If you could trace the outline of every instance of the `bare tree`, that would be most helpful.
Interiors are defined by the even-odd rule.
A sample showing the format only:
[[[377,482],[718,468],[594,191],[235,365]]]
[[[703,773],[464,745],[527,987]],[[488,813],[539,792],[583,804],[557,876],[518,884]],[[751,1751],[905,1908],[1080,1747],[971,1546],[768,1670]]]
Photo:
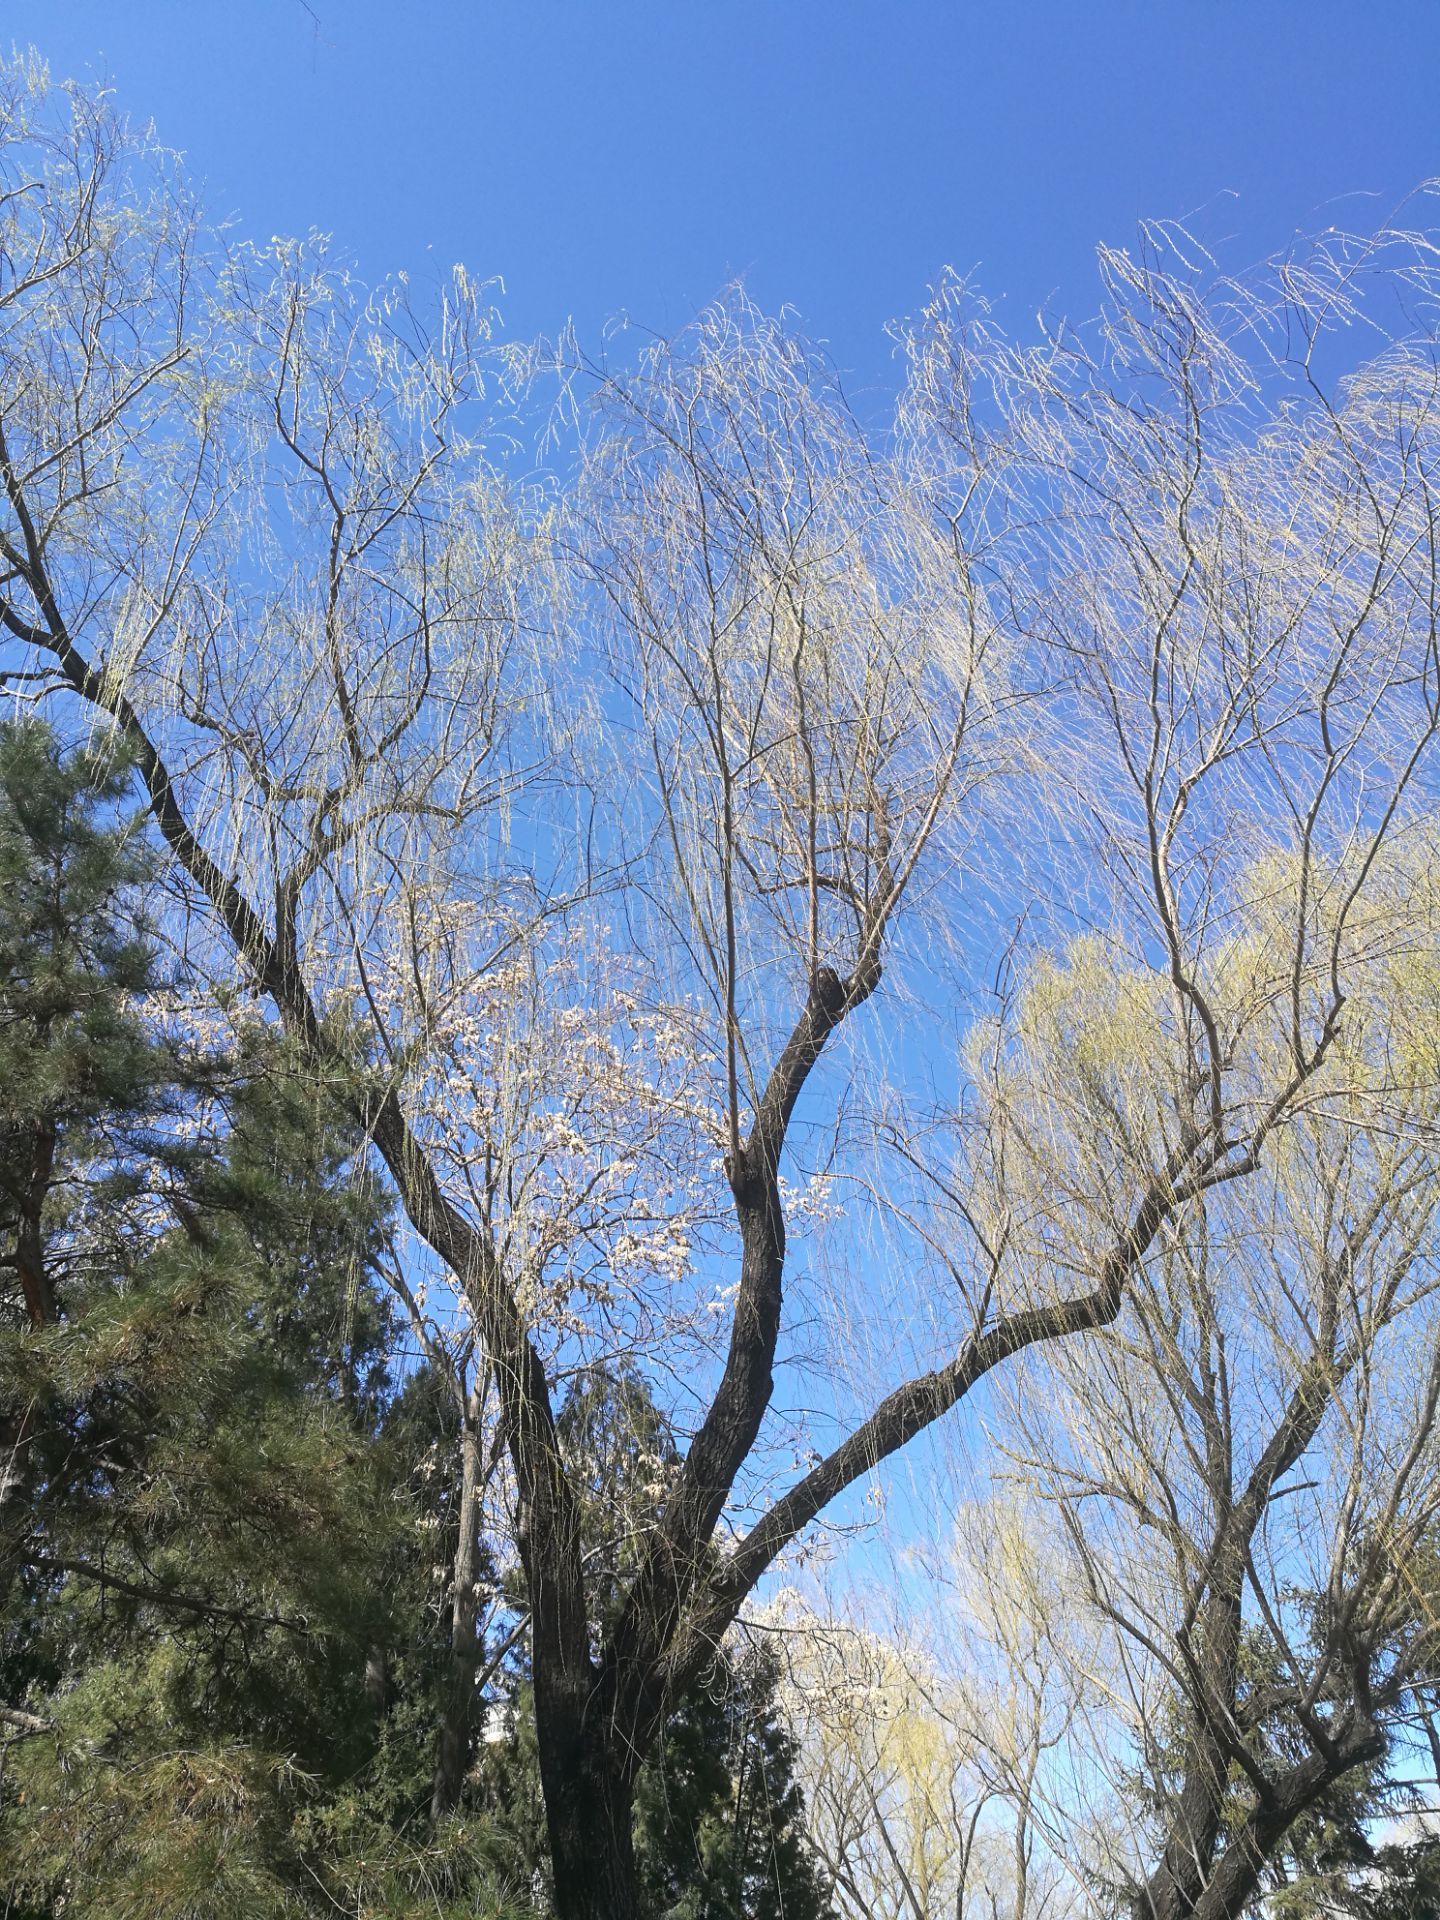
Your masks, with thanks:
[[[1136,1186],[1213,1140],[1231,1177],[1195,1181],[1128,1273],[1126,1307],[1112,1330],[1016,1376],[1023,1473],[1050,1488],[1087,1602],[1117,1636],[1108,1682],[1131,1690],[1132,1714],[1114,1723],[1110,1761],[1139,1752],[1151,1806],[1129,1805],[1135,1852],[1096,1849],[1095,1892],[1135,1874],[1133,1909],[1144,1916],[1239,1915],[1303,1818],[1337,1782],[1378,1757],[1434,1675],[1430,1574],[1436,1061],[1425,1034],[1433,1005],[1433,745],[1440,707],[1435,588],[1437,367],[1426,320],[1332,390],[1322,375],[1328,322],[1358,319],[1362,283],[1379,274],[1402,299],[1429,243],[1393,234],[1365,244],[1334,237],[1257,288],[1214,282],[1205,305],[1163,252],[1106,259],[1112,299],[1095,335],[1056,335],[1043,363],[1016,364],[1017,425],[1047,476],[1056,598],[1036,611],[1074,664],[1071,750],[1087,756],[1091,802],[1059,830],[1075,875],[1068,952],[1009,974],[986,1040],[974,1038],[979,1097],[960,1132],[959,1167],[912,1154],[942,1221],[972,1226],[994,1265],[1049,1270],[1109,1241]],[[930,352],[949,339],[943,296]],[[942,423],[947,386],[927,387]]]
[[[0,612],[23,676],[122,732],[203,923],[368,1128],[426,1261],[450,1277],[451,1309],[416,1322],[447,1349],[475,1418],[492,1383],[528,1600],[539,1750],[558,1908],[566,1918],[636,1911],[630,1806],[639,1762],[761,1577],[829,1504],[1018,1353],[1112,1323],[1148,1259],[1173,1256],[1203,1196],[1251,1178],[1341,1046],[1356,938],[1384,847],[1412,817],[1436,724],[1428,472],[1434,376],[1424,342],[1384,355],[1338,404],[1319,385],[1327,327],[1354,310],[1357,258],[1344,250],[1271,280],[1270,305],[1172,268],[1106,259],[1113,302],[1098,346],[1064,333],[1030,354],[1007,350],[946,289],[915,331],[899,433],[866,436],[819,356],[736,298],[626,372],[598,374],[573,486],[524,489],[492,460],[509,394],[478,291],[460,274],[426,324],[396,289],[368,295],[312,246],[221,250],[203,237],[164,163],[94,99],[8,68],[2,179]],[[912,1176],[926,1200],[906,1229],[947,1275],[938,1343],[786,1485],[761,1476],[786,1328],[786,1162],[813,1121],[847,1114],[860,1032],[881,989],[924,1039],[892,1047],[891,1072],[908,1074],[990,967],[948,934],[968,924],[967,888],[1051,949],[1087,918],[1142,972],[1135,1058],[1168,1063],[1144,1111],[1092,1141],[1059,1127],[1076,1087],[976,1040],[961,1109],[988,1100],[982,1146],[940,1176],[913,1134],[862,1185],[891,1201]],[[618,1618],[597,1641],[574,1473],[556,1433],[555,1382],[588,1341],[650,1347],[673,1333],[694,1404],[688,1447],[656,1493]],[[501,1028],[465,1021],[518,953],[543,987],[547,942],[574,924],[604,951],[596,863],[646,976],[624,1046],[611,987],[573,1012],[632,1061],[606,1096],[570,1107],[574,1182],[547,1190],[544,1138],[567,1108],[571,1068],[496,1091],[492,1064],[547,1058],[545,998],[511,1054]],[[673,1199],[675,1218],[719,1217],[702,1192],[712,1152],[693,1076],[711,1064],[727,1230],[703,1259],[636,1261],[658,1203],[632,1177],[639,1149],[688,1133],[697,1188]],[[1213,975],[1265,895],[1257,855],[1270,849],[1298,872],[1298,902],[1256,968],[1262,1004],[1289,1008],[1282,1049],[1241,1056]],[[1273,357],[1281,314],[1318,344],[1299,374]],[[657,1072],[653,1027],[663,1017],[691,1066]],[[577,756],[603,805],[577,834]],[[863,1314],[867,1279],[840,1269],[830,1285]],[[1415,944],[1414,920],[1391,915],[1397,951]],[[586,1165],[611,1198],[587,1213]]]

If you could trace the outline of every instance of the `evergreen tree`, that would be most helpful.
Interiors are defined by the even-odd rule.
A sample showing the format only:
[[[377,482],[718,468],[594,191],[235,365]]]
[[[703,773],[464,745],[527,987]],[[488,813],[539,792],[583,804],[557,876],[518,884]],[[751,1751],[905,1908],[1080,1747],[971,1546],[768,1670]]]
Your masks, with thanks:
[[[416,1821],[428,1793],[435,1701],[421,1632],[404,1613],[433,1554],[414,1482],[437,1425],[413,1382],[400,1420],[388,1364],[396,1330],[372,1269],[389,1211],[334,1089],[315,1085],[272,1031],[257,1027],[220,1049],[168,1037],[158,956],[141,910],[153,863],[123,804],[128,770],[102,746],[65,755],[43,726],[0,727],[0,1415],[4,1431],[3,1548],[7,1580],[0,1598],[0,1841],[10,1913],[146,1920],[342,1911],[358,1915],[500,1911],[490,1838],[481,1826],[429,1835]]]
[[[821,1920],[831,1911],[820,1869],[805,1833],[803,1797],[795,1774],[795,1745],[783,1723],[777,1702],[778,1666],[772,1650],[762,1642],[739,1652],[719,1651],[705,1686],[668,1720],[663,1740],[642,1770],[636,1797],[638,1860],[653,1910],[671,1920]]]

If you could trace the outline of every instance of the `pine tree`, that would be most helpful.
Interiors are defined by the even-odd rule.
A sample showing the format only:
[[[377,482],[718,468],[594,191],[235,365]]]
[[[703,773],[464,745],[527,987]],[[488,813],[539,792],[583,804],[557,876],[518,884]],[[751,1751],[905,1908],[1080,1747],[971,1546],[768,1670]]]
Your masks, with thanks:
[[[772,1649],[762,1641],[739,1651],[720,1649],[705,1685],[667,1723],[663,1740],[642,1771],[636,1798],[638,1860],[653,1910],[671,1920],[823,1920],[831,1911],[820,1868],[805,1834],[803,1799],[796,1775],[796,1751],[777,1704],[778,1666]]]
[[[0,1844],[11,1914],[161,1919],[340,1911],[366,1915],[500,1910],[486,1830],[412,1836],[427,1795],[435,1706],[421,1630],[399,1610],[420,1588],[430,1547],[415,1490],[417,1460],[436,1435],[412,1383],[400,1421],[389,1366],[396,1330],[372,1267],[388,1228],[388,1204],[336,1094],[302,1071],[275,1032],[253,1025],[231,1044],[188,1044],[166,1032],[164,980],[143,910],[154,862],[124,807],[128,770],[101,745],[66,754],[42,725],[0,727],[0,1412],[4,1434],[4,1590],[0,1597]]]

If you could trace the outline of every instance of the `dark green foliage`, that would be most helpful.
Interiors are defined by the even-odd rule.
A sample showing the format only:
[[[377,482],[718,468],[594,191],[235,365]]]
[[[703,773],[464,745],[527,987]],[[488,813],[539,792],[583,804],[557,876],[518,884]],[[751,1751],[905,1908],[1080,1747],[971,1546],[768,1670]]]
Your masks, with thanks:
[[[1391,1746],[1369,1765],[1356,1768],[1336,1781],[1291,1825],[1267,1862],[1263,1882],[1264,1911],[1278,1920],[1440,1920],[1440,1840],[1422,1837],[1406,1841],[1380,1840],[1398,1818],[1427,1799],[1416,1791],[1409,1759],[1392,1736]],[[1287,1671],[1269,1635],[1247,1627],[1240,1638],[1238,1702],[1249,1726],[1252,1764],[1273,1775],[1283,1774],[1309,1751],[1307,1732],[1295,1724]],[[1190,1710],[1177,1699],[1151,1729],[1151,1772],[1130,1782],[1136,1799],[1163,1820],[1171,1814],[1180,1790]],[[1253,1781],[1237,1762],[1232,1762],[1220,1846],[1234,1841],[1253,1798]],[[1405,1608],[1414,1607],[1436,1582],[1433,1553],[1413,1555]],[[1295,1593],[1297,1612],[1318,1617],[1320,1601]],[[1434,1712],[1433,1704],[1416,1696],[1415,1717],[1424,1720]],[[1337,1703],[1321,1702],[1322,1714]]]
[[[143,923],[126,902],[151,867],[134,826],[111,818],[129,773],[102,750],[81,751],[63,762],[46,727],[30,721],[0,725],[0,1241],[4,1324],[42,1325],[55,1317],[57,1295],[90,1251],[57,1230],[56,1197],[70,1216],[81,1206],[80,1182],[92,1157],[113,1178],[148,1147],[172,1070],[160,1046],[146,1035],[132,1003],[154,985],[154,955]]]
[[[126,775],[99,751],[63,757],[42,727],[0,728],[0,1183],[6,1287],[0,1299],[0,1412],[7,1440],[0,1704],[9,1710],[0,1835],[12,1912],[117,1916],[498,1911],[485,1830],[432,1835],[417,1820],[428,1790],[433,1711],[412,1617],[430,1553],[414,1486],[425,1422],[391,1420],[393,1324],[372,1269],[389,1213],[335,1089],[315,1086],[274,1033],[257,1026],[223,1047],[165,1038],[156,955],[133,903],[151,868],[136,831],[116,814]],[[402,1700],[395,1676],[419,1681],[419,1698]]]
[[[1336,1916],[1349,1915],[1358,1920],[1440,1920],[1440,1839],[1429,1837],[1403,1843],[1393,1843],[1377,1847],[1361,1872],[1329,1898],[1329,1912]],[[1311,1909],[1318,1915],[1323,1910],[1317,1905]]]
[[[750,1920],[820,1920],[831,1911],[817,1863],[804,1834],[802,1798],[795,1777],[795,1748],[779,1717],[776,1699],[778,1671],[773,1652],[761,1642],[738,1656],[721,1652],[704,1686],[670,1719],[661,1742],[642,1770],[637,1793],[637,1849],[643,1880],[655,1912],[681,1920],[723,1920],[738,1914]]]

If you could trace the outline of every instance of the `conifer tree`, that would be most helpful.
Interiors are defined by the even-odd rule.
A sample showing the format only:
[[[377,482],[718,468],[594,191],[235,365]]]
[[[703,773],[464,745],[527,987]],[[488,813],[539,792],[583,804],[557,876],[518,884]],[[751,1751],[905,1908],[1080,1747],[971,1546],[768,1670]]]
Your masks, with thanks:
[[[408,1838],[426,1794],[436,1705],[423,1654],[423,1609],[398,1610],[423,1591],[426,1542],[413,1489],[417,1453],[434,1440],[434,1421],[392,1419],[392,1317],[372,1269],[388,1227],[388,1208],[332,1090],[317,1085],[270,1030],[251,1025],[230,1045],[177,1038],[144,902],[154,863],[123,804],[129,769],[102,743],[66,754],[42,724],[0,727],[0,1410],[5,1434],[4,1554],[8,1576],[0,1618],[0,1841],[10,1913],[167,1917],[342,1912],[484,1911],[493,1885],[485,1832]]]

